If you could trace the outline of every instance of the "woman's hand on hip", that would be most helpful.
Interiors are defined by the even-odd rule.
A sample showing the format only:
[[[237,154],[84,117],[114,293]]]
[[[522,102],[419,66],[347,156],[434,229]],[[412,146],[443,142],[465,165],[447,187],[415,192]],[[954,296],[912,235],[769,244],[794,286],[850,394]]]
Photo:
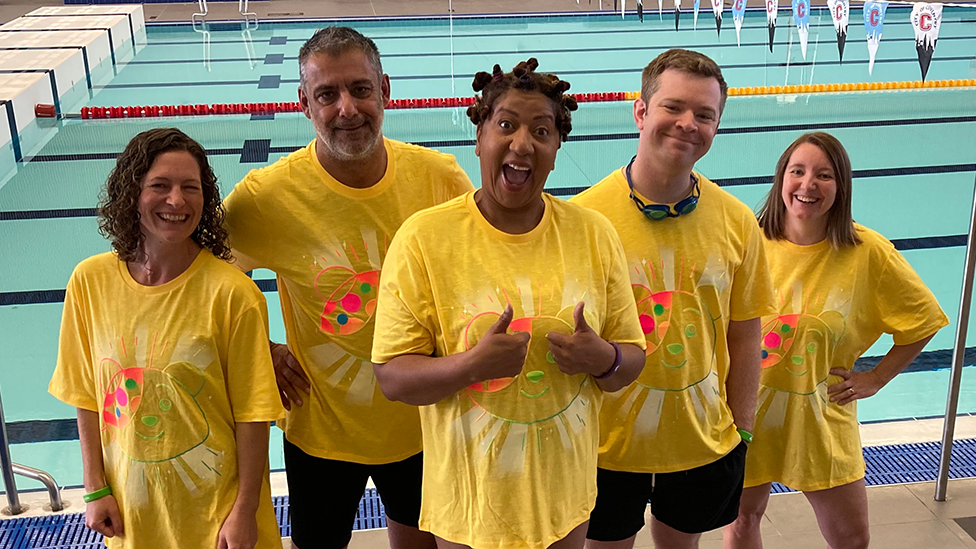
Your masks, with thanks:
[[[831,401],[844,406],[856,400],[869,397],[877,393],[885,384],[879,375],[875,371],[861,372],[853,372],[843,368],[832,368],[829,374],[841,377],[843,381],[828,387],[828,393]]]

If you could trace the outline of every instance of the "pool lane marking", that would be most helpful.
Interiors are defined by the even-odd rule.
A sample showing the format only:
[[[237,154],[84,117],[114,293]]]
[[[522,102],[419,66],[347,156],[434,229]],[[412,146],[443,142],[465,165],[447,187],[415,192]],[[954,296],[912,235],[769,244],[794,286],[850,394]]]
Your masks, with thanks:
[[[674,28],[618,29],[609,28],[604,30],[558,31],[548,32],[533,32],[527,37],[546,36],[569,36],[593,34],[605,35],[611,34],[658,33],[665,32],[674,33]],[[442,34],[429,35],[369,36],[375,42],[390,40],[412,40],[451,39],[448,35]],[[522,32],[498,33],[460,34],[455,30],[454,39],[477,38],[501,38],[508,37],[527,38],[526,34]],[[304,43],[312,36],[311,35],[293,36],[281,36],[271,37],[270,45],[285,45],[289,42]],[[148,46],[171,45],[184,46],[188,45],[199,46],[199,41],[166,41],[150,42]],[[948,25],[958,24],[962,25],[970,22],[965,20],[944,20],[940,23],[944,29]],[[833,29],[832,21],[825,24],[811,22],[810,28]],[[884,21],[885,26],[896,26],[911,25],[911,21]],[[768,29],[764,20],[760,25],[743,24],[742,29]],[[210,44],[240,44],[240,39],[235,40],[212,40]],[[155,29],[159,26],[152,23],[146,23],[147,35],[157,35]],[[471,17],[462,20],[455,19],[454,24],[459,26],[459,21],[470,21]],[[265,24],[273,27],[276,22],[266,22]],[[158,36],[164,36],[169,33],[159,33]],[[783,9],[786,13],[791,13],[789,9]],[[579,17],[579,14],[574,14],[570,17]],[[890,11],[897,6],[889,6]],[[517,24],[517,21],[511,21],[510,24]],[[273,41],[282,38],[286,41]],[[613,15],[619,18],[619,12]],[[182,26],[189,27],[189,23]],[[693,30],[683,28],[679,30]],[[607,13],[602,16],[608,17]]]
[[[134,89],[191,86],[210,86],[251,85],[260,84],[260,81],[252,80],[242,81],[177,82],[150,83],[109,84],[93,87],[97,90],[110,89]],[[643,67],[636,68],[569,70],[554,70],[555,73],[566,76],[571,75],[620,74],[636,74],[641,72]],[[400,81],[464,79],[474,78],[473,74],[412,75],[390,76],[391,81]],[[794,67],[813,66],[813,61],[807,62],[794,62],[724,65],[722,70],[735,69],[744,69],[778,67]],[[870,60],[828,61],[819,61],[817,66],[834,65],[861,65],[868,64]],[[917,64],[917,57],[898,59],[877,59],[874,64],[882,64],[905,63]],[[931,62],[972,61],[972,56],[934,57]],[[278,84],[299,84],[299,79],[287,79],[281,78]]]
[[[792,124],[773,126],[757,126],[733,128],[719,128],[718,135],[785,132],[876,127],[967,123],[976,122],[976,116],[963,116],[959,117],[940,117],[862,121]],[[93,160],[111,160],[117,158],[119,153],[75,153],[69,154],[37,155],[26,160],[36,162],[51,162]],[[639,135],[636,131],[620,133],[584,135],[568,135],[568,142],[607,141],[637,139]],[[475,146],[475,141],[471,139],[435,140],[413,142],[413,144],[430,148]],[[208,155],[240,155],[244,152],[243,148],[220,148],[208,149]],[[298,150],[302,146],[278,146],[269,148],[270,154],[287,154]],[[946,165],[950,166],[973,166],[971,165]],[[970,171],[969,168],[955,171]],[[752,183],[730,183],[730,185]],[[755,181],[761,183],[766,181]]]
[[[15,306],[63,303],[66,291],[62,289],[54,290],[33,290],[6,292],[0,292],[0,306]],[[896,239],[890,240],[898,251],[918,250],[924,250],[965,247],[968,235],[947,235],[945,236],[938,236]],[[277,284],[275,279],[262,279],[253,281],[261,291],[268,293],[277,291]]]
[[[2,99],[0,102],[4,106],[7,118],[9,131],[11,138],[12,147],[16,163],[23,160],[19,133],[16,121],[12,100],[6,99]]]
[[[44,442],[72,441],[78,440],[77,421],[75,418],[12,421],[6,424],[8,440],[10,444],[24,444]],[[923,351],[903,372],[921,372],[948,369],[952,362],[952,349]],[[863,357],[856,360],[854,367],[854,371],[868,371],[884,357]],[[971,365],[976,363],[976,347],[969,347],[965,349],[966,364]],[[943,418],[941,415],[909,417],[900,420],[917,420]],[[863,424],[878,423],[891,420],[871,420],[859,422]],[[974,413],[959,412],[959,416],[976,416]],[[915,445],[903,445],[909,447]]]
[[[630,51],[666,51],[670,46],[664,45],[633,46],[533,50],[532,55],[567,53],[604,53]],[[506,51],[482,51],[403,53],[382,54],[384,59],[395,58],[457,57],[468,56],[509,55],[525,53],[518,50]],[[123,65],[185,64],[200,63],[200,59],[161,59],[163,60],[129,61]],[[688,49],[700,50],[722,48],[739,48],[738,44],[694,44],[682,46]],[[224,62],[253,62],[255,59],[241,58],[210,59],[211,63]],[[298,56],[288,56],[278,53],[268,53],[274,60],[289,61],[297,61]],[[966,40],[976,41],[976,35],[955,37],[939,37],[939,41]],[[768,47],[768,41],[742,43],[740,47]],[[915,42],[914,37],[885,39],[885,43],[894,42]],[[792,66],[812,65],[812,62],[788,63]],[[776,45],[789,46],[790,41],[785,40],[775,42]],[[734,65],[723,65],[723,69],[737,67]],[[281,62],[267,62],[264,64],[281,64]],[[764,64],[760,66],[774,66],[777,64]],[[761,65],[749,65],[750,68]],[[560,74],[564,71],[554,71]],[[785,62],[778,64],[785,66]],[[822,60],[818,65],[823,64]]]

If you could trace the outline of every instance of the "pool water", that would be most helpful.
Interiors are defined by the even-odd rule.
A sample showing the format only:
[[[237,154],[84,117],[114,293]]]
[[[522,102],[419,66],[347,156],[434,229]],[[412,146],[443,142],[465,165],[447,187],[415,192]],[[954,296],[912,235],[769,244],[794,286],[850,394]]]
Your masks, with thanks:
[[[242,115],[123,120],[63,120],[15,166],[0,166],[0,284],[0,385],[14,460],[48,470],[64,485],[81,484],[80,453],[73,426],[74,411],[45,392],[54,367],[64,287],[73,267],[84,258],[110,248],[97,233],[93,207],[114,159],[133,135],[150,127],[177,126],[205,145],[225,194],[247,173],[307,144],[315,135],[302,114],[277,114],[272,117]],[[581,93],[638,90],[641,68],[662,50],[678,46],[699,50],[720,62],[730,86],[917,80],[919,69],[907,10],[890,7],[874,74],[869,76],[860,13],[854,10],[843,64],[839,63],[834,29],[827,13],[813,12],[807,56],[803,60],[791,18],[782,10],[773,53],[769,53],[764,12],[747,14],[738,47],[729,12],[718,37],[710,11],[702,11],[695,31],[690,11],[683,14],[679,32],[669,12],[661,19],[650,9],[642,25],[633,16],[587,15],[486,19],[347,22],[376,40],[396,98],[468,96],[473,73],[499,63],[506,69],[532,55],[540,59],[540,70],[556,72]],[[973,89],[949,88],[896,91],[730,97],[717,139],[697,168],[752,207],[758,205],[770,187],[772,170],[781,151],[802,132],[819,129],[832,132],[847,146],[855,169],[854,218],[893,240],[954,320],[957,313],[976,167],[976,94]],[[304,23],[261,24],[254,31],[227,24],[210,26],[208,35],[185,26],[147,27],[146,44],[114,73],[98,74],[92,95],[64,108],[71,113],[92,106],[296,101],[298,49],[320,24]],[[562,147],[547,186],[550,192],[567,199],[627,162],[636,150],[636,134],[629,102],[585,103],[575,115],[573,135]],[[876,396],[859,404],[862,421],[874,421],[943,414],[955,322],[935,336],[923,358]],[[388,137],[426,145],[455,155],[477,186],[480,180],[472,126],[461,108],[387,110],[384,132]],[[928,79],[976,78],[976,10],[948,9]],[[273,340],[285,339],[271,272],[253,273],[267,291]],[[976,413],[976,378],[964,375],[960,411]],[[273,430],[272,469],[282,468],[279,431]],[[883,355],[892,341],[885,337],[864,356]],[[21,480],[20,488],[37,487]]]

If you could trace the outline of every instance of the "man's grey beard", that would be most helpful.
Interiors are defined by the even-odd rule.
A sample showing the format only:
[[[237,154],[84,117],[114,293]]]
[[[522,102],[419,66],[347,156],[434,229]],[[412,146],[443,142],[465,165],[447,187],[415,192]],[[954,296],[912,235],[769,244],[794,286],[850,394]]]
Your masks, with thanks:
[[[335,160],[344,162],[362,160],[371,156],[383,142],[381,131],[377,131],[374,140],[361,149],[356,149],[350,150],[348,143],[337,140],[330,139],[328,131],[321,131],[317,124],[315,128],[319,140],[327,150],[327,154]]]

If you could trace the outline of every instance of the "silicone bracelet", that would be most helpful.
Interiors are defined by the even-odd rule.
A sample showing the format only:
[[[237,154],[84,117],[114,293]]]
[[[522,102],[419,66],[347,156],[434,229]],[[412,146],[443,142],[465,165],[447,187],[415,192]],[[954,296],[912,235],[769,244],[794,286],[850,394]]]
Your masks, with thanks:
[[[737,429],[737,431],[740,436],[742,440],[748,444],[753,441],[753,434],[743,429]]]
[[[106,486],[100,489],[84,495],[83,498],[86,503],[89,503],[96,500],[101,498],[112,494],[112,490],[110,486],[106,485]]]
[[[620,348],[618,344],[614,342],[608,342],[614,347],[615,353],[615,359],[613,364],[609,370],[603,374],[598,376],[594,376],[595,379],[605,379],[613,375],[619,368],[621,364],[622,360],[622,353]]]

